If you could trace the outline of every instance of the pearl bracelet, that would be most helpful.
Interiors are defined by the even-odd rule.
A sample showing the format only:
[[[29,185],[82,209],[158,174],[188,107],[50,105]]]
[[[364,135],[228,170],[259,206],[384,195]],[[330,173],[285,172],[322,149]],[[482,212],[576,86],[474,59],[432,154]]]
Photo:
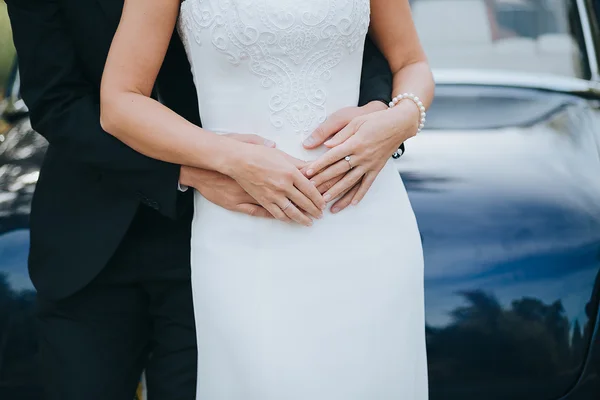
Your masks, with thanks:
[[[389,104],[389,108],[392,108],[402,101],[402,100],[407,99],[411,100],[419,109],[420,115],[419,123],[419,127],[417,133],[420,133],[423,128],[426,121],[426,110],[422,102],[415,94],[411,93],[405,93],[393,98]]]
[[[419,122],[419,126],[417,132],[418,135],[424,127],[426,120],[426,110],[422,102],[415,94],[411,93],[404,93],[397,96],[392,99],[392,100],[389,104],[389,108],[392,108],[402,101],[402,100],[407,99],[411,100],[419,109],[420,115]],[[399,159],[402,154],[397,151],[391,156],[395,159]]]

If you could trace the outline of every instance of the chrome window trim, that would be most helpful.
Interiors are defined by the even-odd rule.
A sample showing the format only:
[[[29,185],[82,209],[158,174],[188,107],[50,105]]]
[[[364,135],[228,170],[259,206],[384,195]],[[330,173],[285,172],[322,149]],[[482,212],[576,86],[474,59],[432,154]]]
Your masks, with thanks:
[[[585,0],[576,0],[578,12],[580,19],[587,55],[591,76],[591,80],[596,82],[600,81],[600,78],[598,62],[591,25],[589,20],[590,16],[586,5]]]
[[[499,70],[497,71],[492,70],[462,69],[435,69],[434,67],[433,71],[436,84],[443,84],[497,86],[538,89],[573,94],[581,96],[595,97],[600,99],[600,82],[548,74],[540,74],[516,72]]]

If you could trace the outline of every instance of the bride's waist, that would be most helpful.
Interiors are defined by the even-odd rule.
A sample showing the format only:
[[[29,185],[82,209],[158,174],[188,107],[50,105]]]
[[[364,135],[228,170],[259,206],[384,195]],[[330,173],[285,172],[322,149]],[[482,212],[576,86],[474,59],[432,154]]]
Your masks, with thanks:
[[[228,237],[236,237],[249,243],[264,240],[263,234],[285,237],[287,241],[299,240],[307,235],[318,241],[318,237],[326,238],[330,235],[344,236],[345,232],[356,234],[357,227],[368,232],[372,228],[379,230],[381,226],[394,226],[402,221],[407,214],[413,214],[401,179],[398,175],[393,164],[389,163],[380,173],[362,202],[356,206],[347,208],[342,212],[335,215],[326,210],[323,219],[314,221],[314,225],[309,228],[296,224],[282,222],[274,219],[260,218],[225,209],[209,201],[199,193],[195,192],[195,213],[193,227],[194,234],[203,236],[210,241],[216,241],[223,240],[223,236]]]

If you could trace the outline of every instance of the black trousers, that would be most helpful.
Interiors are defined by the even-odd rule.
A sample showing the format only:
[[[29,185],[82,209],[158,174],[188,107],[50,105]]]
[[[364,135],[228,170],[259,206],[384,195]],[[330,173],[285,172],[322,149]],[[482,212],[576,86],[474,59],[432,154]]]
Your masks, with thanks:
[[[177,222],[169,220],[146,208],[141,208],[121,245],[107,266],[94,281],[73,296],[57,301],[38,300],[38,310],[41,368],[46,400],[133,400],[142,371],[146,371],[149,400],[195,400],[197,360],[196,339],[191,295],[189,247],[191,215]]]

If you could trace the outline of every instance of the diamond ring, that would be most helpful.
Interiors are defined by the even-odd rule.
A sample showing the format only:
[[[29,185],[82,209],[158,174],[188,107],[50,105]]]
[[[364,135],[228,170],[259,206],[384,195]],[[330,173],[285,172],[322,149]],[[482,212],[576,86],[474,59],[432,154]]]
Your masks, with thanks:
[[[353,169],[353,166],[351,162],[351,158],[350,156],[346,156],[344,159],[347,163],[348,161],[348,163],[350,167],[350,169]]]

